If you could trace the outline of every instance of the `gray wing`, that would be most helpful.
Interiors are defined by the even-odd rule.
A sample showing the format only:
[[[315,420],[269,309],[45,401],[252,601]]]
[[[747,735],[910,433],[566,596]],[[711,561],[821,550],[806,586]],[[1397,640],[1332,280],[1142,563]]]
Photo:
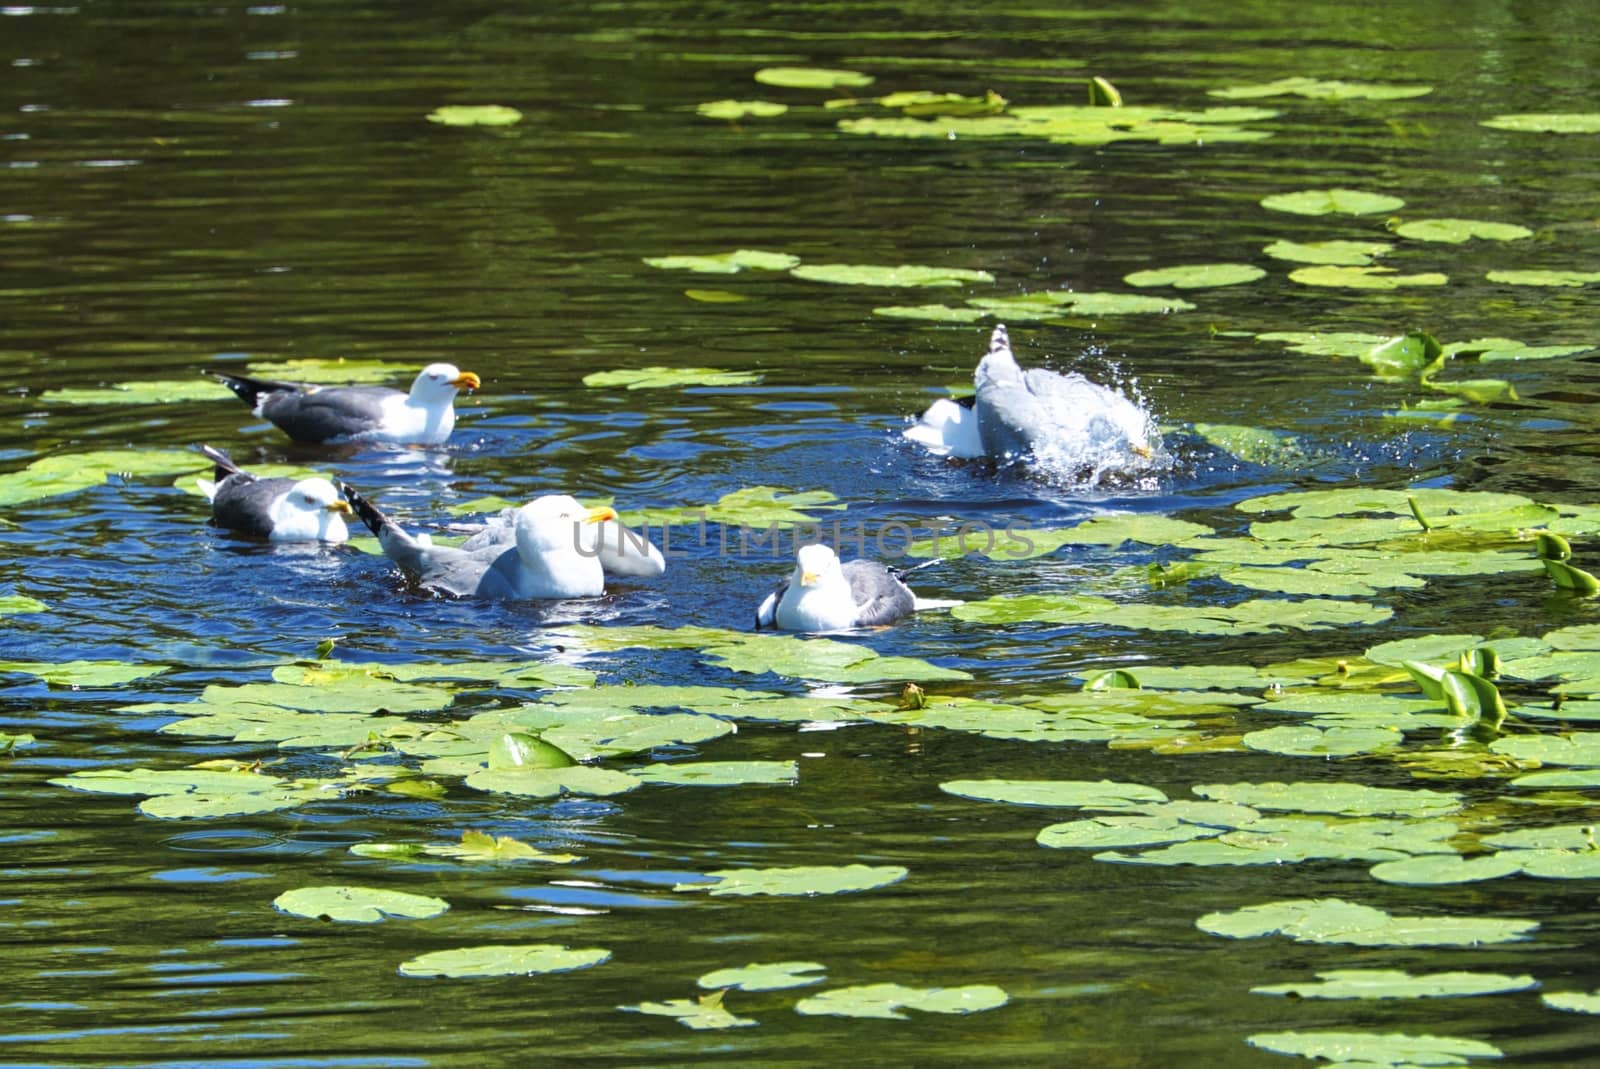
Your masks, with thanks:
[[[351,507],[378,539],[384,553],[420,586],[426,589],[462,596],[501,597],[515,596],[515,570],[521,567],[516,548],[490,545],[475,548],[435,546],[412,537],[349,485],[342,482],[338,485]]]
[[[856,626],[871,626],[890,623],[911,614],[915,608],[915,598],[910,588],[881,563],[863,559],[857,559],[845,563],[841,568],[851,587],[852,598],[858,607]]]
[[[361,387],[351,386],[273,391],[265,394],[260,402],[259,413],[275,424],[297,442],[316,444],[339,438],[346,438],[376,429],[381,425],[385,399],[399,392],[387,387]]]
[[[1003,384],[986,382],[979,385],[975,395],[974,406],[978,419],[979,432],[985,452],[998,458],[1029,453],[1041,429],[1046,426],[1050,418],[1049,406],[1025,384]]]
[[[777,607],[789,589],[791,579],[787,574],[760,604],[756,610],[755,629],[759,631],[764,627],[773,628],[777,626],[776,615]]]
[[[295,481],[287,478],[259,478],[236,470],[235,474],[229,474],[218,483],[212,501],[214,525],[256,538],[270,538],[274,525],[269,512],[273,501],[290,490]]]
[[[513,545],[515,541],[515,524],[516,508],[507,508],[487,520],[479,530],[461,544],[459,548],[465,551],[473,552],[491,547]]]

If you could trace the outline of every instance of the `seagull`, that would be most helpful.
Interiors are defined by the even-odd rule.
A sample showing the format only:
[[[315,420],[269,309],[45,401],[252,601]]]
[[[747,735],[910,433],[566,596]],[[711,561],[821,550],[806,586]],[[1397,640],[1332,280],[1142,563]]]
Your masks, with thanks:
[[[1129,397],[1074,372],[1063,374],[1039,368],[1023,370],[1014,357],[1005,325],[995,326],[987,351],[974,372],[975,395],[970,408],[948,400],[937,401],[904,436],[927,447],[936,454],[967,458],[986,456],[1002,462],[1027,462],[1046,469],[1073,474],[1144,467],[1153,458],[1159,439],[1152,417]]]
[[[224,451],[202,444],[197,449],[214,463],[214,481],[199,478],[198,485],[213,506],[213,525],[249,536],[277,542],[305,541],[344,542],[349,536],[344,517],[351,514],[351,508],[328,479],[317,477],[301,479],[257,477],[240,469]]]
[[[655,578],[665,573],[666,562],[662,552],[649,540],[648,529],[641,531],[622,525],[618,519],[611,518],[580,526],[578,536],[583,553],[597,557],[606,575],[639,578]],[[514,544],[516,522],[520,509],[507,508],[491,518],[459,547],[464,550],[474,550],[497,545],[504,548]]]
[[[342,482],[341,487],[350,505],[377,537],[385,554],[424,589],[456,595],[500,599],[560,599],[594,597],[604,593],[605,572],[597,555],[584,549],[588,543],[583,527],[617,519],[611,507],[587,508],[569,495],[544,495],[517,509],[509,538],[486,538],[474,547],[434,546],[428,536],[410,536],[350,486]]]
[[[819,543],[800,546],[794,571],[774,588],[756,610],[756,630],[764,627],[798,631],[833,631],[892,623],[923,607],[910,589],[890,568],[869,559],[856,559],[842,565],[832,548]]]
[[[459,389],[477,389],[482,383],[478,376],[447,363],[433,363],[418,373],[408,393],[387,387],[367,386],[318,386],[217,372],[216,376],[259,415],[276,425],[297,442],[315,444],[354,441],[379,441],[400,444],[440,445],[450,437],[455,421],[453,402]]]

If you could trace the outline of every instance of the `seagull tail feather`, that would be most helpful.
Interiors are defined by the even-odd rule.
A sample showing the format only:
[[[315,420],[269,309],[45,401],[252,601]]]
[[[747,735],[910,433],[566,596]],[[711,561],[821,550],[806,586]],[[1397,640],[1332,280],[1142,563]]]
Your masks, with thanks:
[[[243,474],[242,470],[225,451],[203,443],[196,447],[199,452],[214,464],[214,479],[219,482],[230,475]]]

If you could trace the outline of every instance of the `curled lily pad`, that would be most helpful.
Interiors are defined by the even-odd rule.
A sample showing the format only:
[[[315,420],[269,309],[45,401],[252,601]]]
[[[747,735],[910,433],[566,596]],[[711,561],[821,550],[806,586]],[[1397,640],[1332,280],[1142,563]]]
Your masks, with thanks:
[[[541,974],[587,968],[609,961],[611,951],[599,948],[574,949],[554,944],[527,944],[523,945],[483,945],[428,952],[409,959],[398,967],[402,976],[457,978]]]
[[[1405,203],[1403,199],[1389,195],[1339,188],[1310,190],[1272,195],[1262,199],[1260,205],[1271,210],[1303,215],[1317,215],[1336,214],[1361,215],[1398,211]]]
[[[501,105],[448,105],[439,107],[427,115],[428,120],[435,123],[452,126],[507,126],[521,121],[522,114],[518,109]]]
[[[364,923],[374,923],[390,917],[405,919],[423,919],[444,913],[450,907],[446,901],[429,896],[369,887],[334,885],[301,887],[281,894],[274,901],[274,906],[284,912],[307,918]]]

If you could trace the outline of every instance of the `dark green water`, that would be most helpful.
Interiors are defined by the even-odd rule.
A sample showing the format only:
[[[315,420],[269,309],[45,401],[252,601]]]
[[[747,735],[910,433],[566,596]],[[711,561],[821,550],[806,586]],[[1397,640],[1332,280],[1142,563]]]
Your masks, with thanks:
[[[1583,357],[1470,368],[1511,382],[1518,400],[1470,407],[1453,423],[1388,420],[1419,387],[1376,379],[1356,360],[1298,354],[1251,335],[1300,330],[1514,337],[1540,346],[1595,344],[1594,288],[1505,287],[1484,280],[1488,270],[1600,268],[1600,136],[1519,134],[1479,125],[1497,113],[1592,111],[1600,36],[1586,3],[1120,5],[619,3],[547,13],[538,6],[309,3],[289,5],[105,4],[0,8],[0,349],[13,371],[0,398],[0,470],[50,455],[214,442],[247,464],[290,461],[336,471],[419,525],[459,500],[560,489],[634,508],[702,504],[752,484],[834,492],[860,530],[967,520],[1060,527],[1107,508],[1221,521],[1235,500],[1291,487],[1426,484],[1578,503],[1600,501],[1600,372]],[[821,732],[762,722],[670,756],[801,761],[793,787],[649,788],[616,798],[539,802],[452,786],[435,802],[362,792],[269,815],[174,823],[138,816],[129,797],[70,792],[45,781],[71,771],[279,758],[273,746],[156,734],[169,718],[124,706],[195,698],[207,684],[254,682],[330,637],[353,662],[549,658],[552,622],[742,627],[785,563],[690,545],[664,578],[576,608],[444,602],[407,592],[384,560],[346,550],[274,550],[229,540],[204,525],[204,504],[160,480],[132,480],[9,508],[0,525],[0,592],[41,599],[49,612],[3,617],[0,658],[25,661],[117,658],[168,670],[111,692],[56,689],[8,674],[0,729],[40,740],[0,762],[0,929],[9,975],[0,999],[0,1065],[824,1064],[1289,1065],[1244,1037],[1287,1029],[1404,1032],[1486,1040],[1519,1066],[1567,1066],[1600,1057],[1593,1018],[1546,1009],[1534,994],[1374,1003],[1271,999],[1248,989],[1343,967],[1531,973],[1549,990],[1595,990],[1600,921],[1594,881],[1505,880],[1428,889],[1383,885],[1344,861],[1233,870],[1112,865],[1032,841],[1061,812],[976,803],[937,790],[952,778],[1110,779],[1156,786],[1330,779],[1496,796],[1501,781],[1416,782],[1387,762],[1333,762],[1246,752],[1176,755],[865,724]],[[1135,385],[1166,428],[1176,465],[1146,485],[1076,490],[942,464],[905,448],[897,432],[946,385],[969,377],[991,324],[945,325],[873,315],[883,305],[961,302],[968,290],[900,290],[655,270],[646,256],[780,249],[808,261],[985,268],[1002,294],[1058,289],[1126,291],[1125,273],[1191,262],[1251,262],[1269,271],[1260,283],[1184,294],[1193,312],[1011,325],[1019,353]],[[850,641],[972,672],[954,692],[999,701],[1077,685],[1070,673],[1111,664],[1266,664],[1433,630],[1536,633],[1596,620],[1595,603],[1553,596],[1542,577],[1448,579],[1379,598],[1396,612],[1385,626],[1222,639],[1106,627],[982,626],[934,614]],[[1081,103],[1087,75],[1110,77],[1130,103],[1205,109],[1208,90],[1293,76],[1429,84],[1431,95],[1397,101],[1270,99],[1261,142],[1079,146],[1016,138],[911,141],[845,134],[819,102],[843,92],[763,87],[751,75],[773,65],[847,67],[877,76],[870,92],[995,90],[1017,104]],[[40,399],[45,389],[188,377],[243,361],[337,356],[457,364],[484,377],[446,450],[296,448],[234,403],[71,407]],[[1297,285],[1260,249],[1274,240],[1385,239],[1380,219],[1272,214],[1262,196],[1336,185],[1404,197],[1408,214],[1517,222],[1538,232],[1521,243],[1403,244],[1384,262],[1404,272],[1445,271],[1451,284],[1388,294]],[[616,1007],[696,995],[695,978],[715,968],[785,959],[825,962],[829,984],[1000,985],[1012,1001],[994,1012],[893,1021],[797,1016],[793,990],[728,997],[757,1027],[703,1033]],[[1218,939],[1194,928],[1199,915],[1274,899],[1332,895],[1409,914],[1525,916],[1543,925],[1528,943],[1457,950],[1380,950]],[[1133,544],[1004,566],[953,560],[918,583],[937,598],[1115,588],[1109,573],[1153,558]],[[907,866],[906,881],[859,896],[715,899],[670,889],[710,868],[859,863]],[[574,974],[470,981],[405,979],[396,965],[422,951],[497,941],[608,947],[612,961]],[[452,911],[431,921],[320,925],[272,909],[282,890],[321,882],[374,884],[447,898]],[[356,842],[450,842],[467,826],[585,855],[576,867],[395,865],[350,856]],[[633,651],[593,663],[606,680],[805,689],[795,680],[741,677],[679,654]],[[651,364],[760,371],[750,388],[629,392],[584,388],[584,373]],[[1306,458],[1290,465],[1235,461],[1191,432],[1196,422],[1269,426],[1301,437]],[[508,129],[446,128],[423,117],[450,103],[511,104],[525,116]],[[696,104],[728,98],[790,103],[785,116],[728,123],[696,115]],[[1578,793],[1550,821],[1595,820],[1600,805]],[[295,753],[295,773],[330,775],[326,755]],[[691,300],[689,289],[728,291],[738,302]]]

